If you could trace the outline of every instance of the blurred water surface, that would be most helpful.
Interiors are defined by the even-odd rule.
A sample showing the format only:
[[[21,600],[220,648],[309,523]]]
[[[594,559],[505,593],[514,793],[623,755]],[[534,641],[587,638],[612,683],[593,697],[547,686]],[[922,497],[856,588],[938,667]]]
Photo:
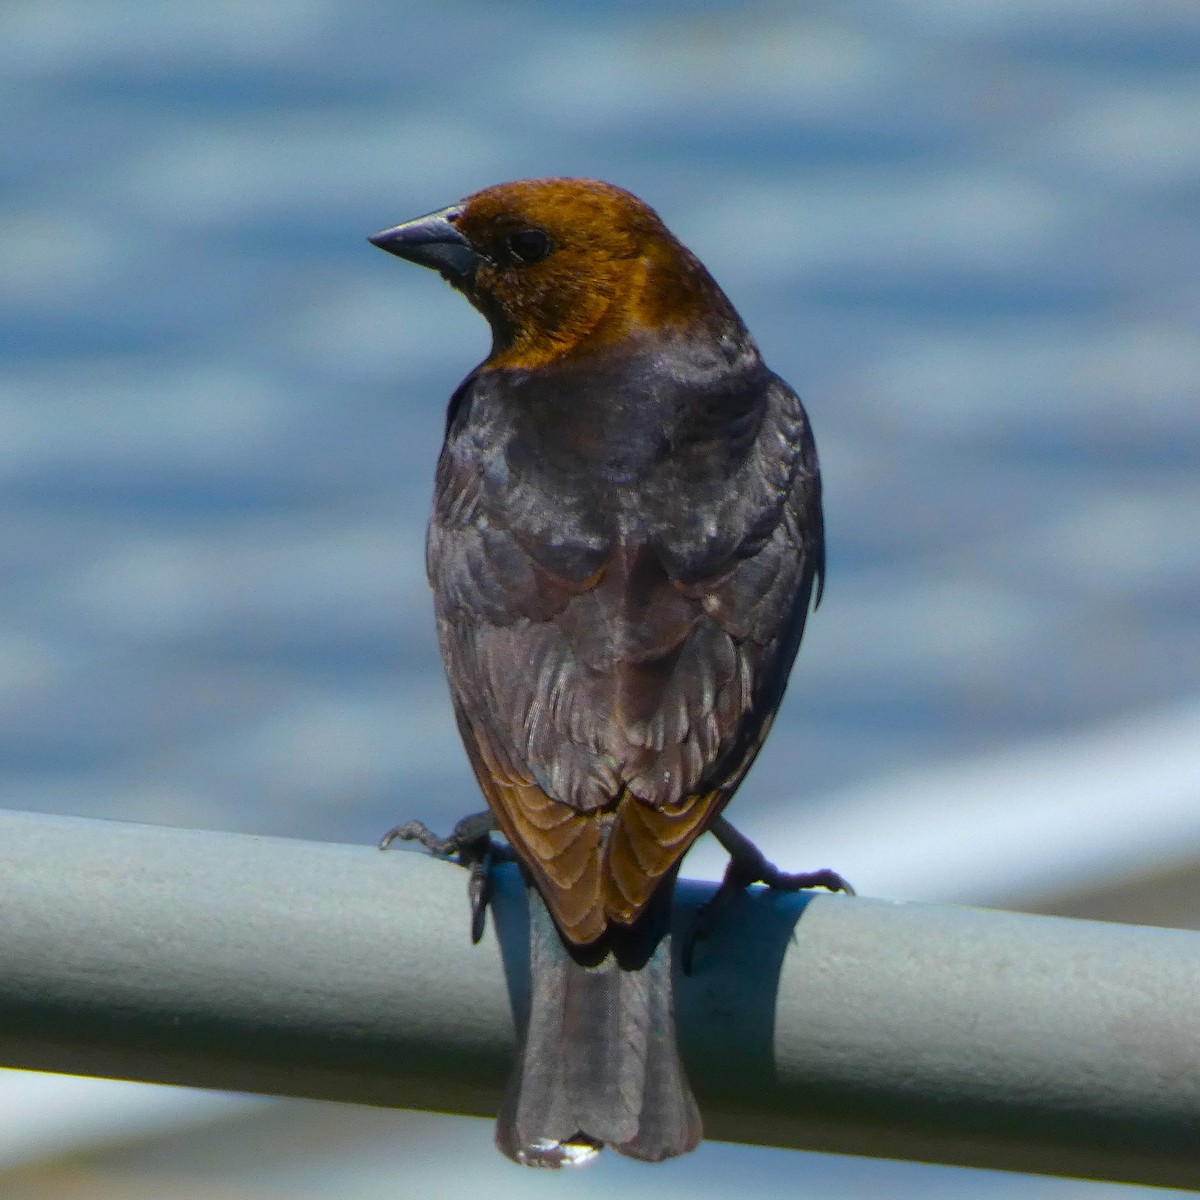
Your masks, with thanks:
[[[597,175],[637,191],[703,259],[736,302],[773,366],[806,397],[824,463],[830,548],[828,585],[771,742],[737,802],[758,830],[802,825],[846,789],[905,769],[1181,704],[1200,691],[1200,341],[1200,137],[1200,7],[1171,1],[877,0],[861,4],[594,2],[573,5],[287,0],[190,5],[132,0],[9,0],[0,14],[4,154],[0,162],[0,787],[8,807],[360,841],[409,815],[443,825],[477,803],[440,677],[422,561],[423,530],[446,397],[488,346],[483,321],[438,280],[372,250],[364,235],[503,179],[544,174]],[[814,859],[843,865],[836,846],[818,845]],[[1036,1184],[1047,1197],[1094,1185]]]

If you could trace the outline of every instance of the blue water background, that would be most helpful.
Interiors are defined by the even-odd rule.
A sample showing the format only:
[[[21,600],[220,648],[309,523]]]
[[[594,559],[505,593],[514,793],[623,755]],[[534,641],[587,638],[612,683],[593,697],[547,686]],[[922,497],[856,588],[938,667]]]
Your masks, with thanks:
[[[872,0],[862,3],[442,3],[311,0],[207,3],[9,3],[0,14],[0,714],[0,802],[9,807],[316,838],[367,841],[403,816],[443,825],[477,804],[440,676],[422,560],[423,531],[446,397],[488,346],[483,321],[437,279],[372,250],[364,235],[506,178],[589,174],[622,184],[650,201],[726,287],[774,367],[806,397],[825,468],[829,579],[774,735],[737,804],[796,828],[845,789],[901,769],[1073,731],[1195,698],[1200,670],[1200,7],[1166,1]],[[727,1195],[718,1163],[734,1162],[771,1195],[767,1161],[800,1179],[794,1158],[708,1147],[674,1178]],[[930,1189],[936,1172],[898,1167],[891,1195]],[[814,1191],[844,1167],[804,1158]],[[838,1191],[876,1196],[877,1164]]]

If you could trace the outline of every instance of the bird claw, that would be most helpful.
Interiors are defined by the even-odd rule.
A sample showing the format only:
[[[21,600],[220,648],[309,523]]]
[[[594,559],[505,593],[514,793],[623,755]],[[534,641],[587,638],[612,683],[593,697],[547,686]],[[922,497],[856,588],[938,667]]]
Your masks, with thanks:
[[[440,838],[421,822],[413,820],[393,827],[384,834],[378,844],[379,849],[386,850],[396,841],[416,841],[432,854],[441,857],[449,857],[460,852],[461,846],[453,835],[447,838]]]
[[[724,877],[716,892],[695,914],[684,936],[681,951],[681,967],[684,975],[692,975],[695,945],[709,937],[735,898],[753,883],[763,883],[773,891],[790,892],[818,888],[855,896],[855,890],[840,874],[828,868],[799,873],[786,873],[769,861],[753,843],[721,817],[710,828],[730,856]]]
[[[468,881],[468,897],[471,917],[470,924],[471,939],[473,944],[478,944],[482,938],[485,926],[486,914],[492,896],[490,869],[495,847],[490,838],[485,842],[486,848],[481,856],[470,863]]]
[[[472,943],[478,943],[483,936],[487,910],[492,894],[490,872],[492,862],[511,859],[513,853],[492,840],[490,835],[497,827],[493,816],[489,811],[470,815],[458,822],[448,837],[439,837],[420,821],[409,821],[394,827],[381,838],[378,848],[387,849],[394,841],[415,841],[437,857],[457,858],[458,863],[468,869],[468,897],[470,912],[470,928]]]

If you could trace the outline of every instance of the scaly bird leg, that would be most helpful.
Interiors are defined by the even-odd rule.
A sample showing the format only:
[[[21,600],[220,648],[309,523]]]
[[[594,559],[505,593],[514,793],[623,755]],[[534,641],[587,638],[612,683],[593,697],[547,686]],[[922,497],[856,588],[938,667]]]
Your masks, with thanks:
[[[752,884],[761,882],[773,890],[788,892],[817,888],[854,895],[854,889],[839,873],[827,868],[809,872],[792,874],[784,872],[767,860],[760,850],[725,819],[718,817],[709,829],[731,857],[721,884],[708,902],[699,909],[684,937],[681,959],[683,974],[691,975],[696,943],[707,938],[734,899]]]
[[[497,843],[489,836],[498,829],[492,812],[486,811],[467,816],[458,822],[448,838],[440,838],[419,821],[410,821],[392,828],[380,840],[379,849],[387,849],[394,841],[417,841],[429,852],[440,857],[456,857],[459,864],[468,868],[468,897],[471,917],[470,924],[472,943],[479,943],[483,934],[487,909],[491,894],[490,867],[493,862],[511,860],[514,856],[508,848]]]

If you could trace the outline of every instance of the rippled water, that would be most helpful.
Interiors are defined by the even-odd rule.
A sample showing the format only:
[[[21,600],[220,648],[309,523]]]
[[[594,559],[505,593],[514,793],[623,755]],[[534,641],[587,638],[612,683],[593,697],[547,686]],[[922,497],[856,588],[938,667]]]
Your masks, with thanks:
[[[365,840],[407,814],[444,823],[477,802],[443,692],[422,565],[422,533],[446,397],[487,347],[483,322],[438,281],[373,251],[364,235],[501,179],[552,173],[602,176],[640,193],[706,262],[738,305],[772,365],[806,397],[825,465],[830,575],[774,736],[737,805],[795,829],[847,787],[897,771],[1182,703],[1200,690],[1200,342],[1200,138],[1200,9],[1171,2],[753,4],[260,2],[203,4],[10,2],[0,14],[6,146],[0,170],[0,629],[3,803],[12,807],[316,837]]]

